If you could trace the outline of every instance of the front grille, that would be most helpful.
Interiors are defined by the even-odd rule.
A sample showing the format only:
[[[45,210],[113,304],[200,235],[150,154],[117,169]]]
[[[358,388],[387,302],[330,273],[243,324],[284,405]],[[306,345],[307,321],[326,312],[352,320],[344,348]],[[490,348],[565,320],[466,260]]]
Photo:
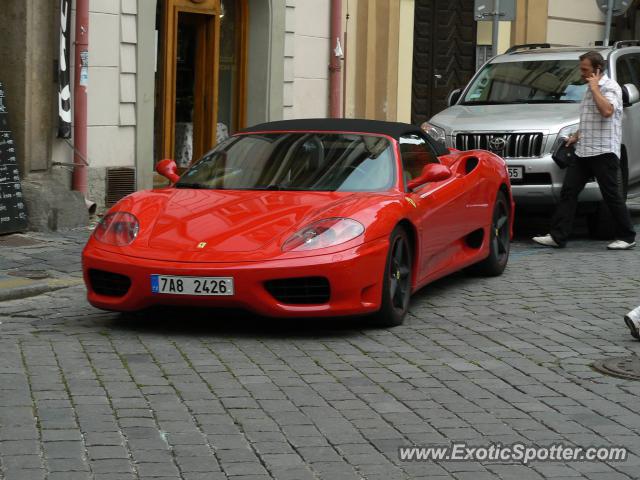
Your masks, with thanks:
[[[131,285],[131,281],[129,277],[119,274],[94,269],[90,269],[88,273],[92,289],[98,294],[107,296],[118,297],[124,296],[128,291]]]
[[[275,299],[284,304],[302,305],[315,304],[323,304],[328,302],[330,297],[330,286],[328,280],[323,277],[307,277],[303,278],[294,278],[288,279],[272,280],[265,282],[265,288]]]
[[[540,157],[542,153],[544,135],[541,133],[458,133],[456,136],[456,148],[460,150],[466,150],[481,149],[493,151],[499,155],[506,158],[527,158]],[[500,150],[491,147],[491,142],[495,139],[501,138],[505,140],[504,149]]]

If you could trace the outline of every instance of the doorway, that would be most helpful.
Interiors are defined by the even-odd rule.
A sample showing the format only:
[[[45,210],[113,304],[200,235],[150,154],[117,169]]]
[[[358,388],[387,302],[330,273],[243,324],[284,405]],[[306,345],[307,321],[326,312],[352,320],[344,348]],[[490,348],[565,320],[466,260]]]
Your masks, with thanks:
[[[412,108],[412,123],[419,125],[447,107],[446,99],[449,92],[466,84],[475,72],[476,35],[477,29],[474,17],[474,3],[468,0],[416,0],[415,9]]]
[[[180,170],[186,169],[217,143],[244,126],[245,116],[245,99],[246,0],[165,0],[158,3],[156,18],[158,45],[158,63],[156,72],[155,133],[155,160],[174,158]]]

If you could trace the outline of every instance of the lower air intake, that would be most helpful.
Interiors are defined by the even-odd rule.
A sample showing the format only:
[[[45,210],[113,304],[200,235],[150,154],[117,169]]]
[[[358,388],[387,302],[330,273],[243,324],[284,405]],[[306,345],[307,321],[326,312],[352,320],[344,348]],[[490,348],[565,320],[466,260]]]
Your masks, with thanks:
[[[88,272],[92,290],[100,295],[116,297],[122,297],[127,293],[131,285],[131,281],[129,277],[119,274],[94,269],[90,269]]]
[[[276,280],[272,280],[265,282],[265,288],[278,302],[285,304],[298,305],[321,304],[327,303],[330,298],[330,288],[329,281],[323,277],[305,277],[303,278],[296,278]]]

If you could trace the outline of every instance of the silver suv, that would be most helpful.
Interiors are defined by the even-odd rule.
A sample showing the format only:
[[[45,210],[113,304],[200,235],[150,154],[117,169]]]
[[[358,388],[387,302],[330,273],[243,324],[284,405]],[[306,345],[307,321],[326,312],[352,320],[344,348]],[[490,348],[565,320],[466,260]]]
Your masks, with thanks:
[[[429,135],[451,147],[463,150],[480,148],[493,151],[506,159],[512,184],[515,201],[519,207],[542,207],[547,209],[559,200],[564,173],[550,157],[563,138],[576,131],[579,120],[579,104],[587,86],[580,77],[579,56],[590,50],[598,50],[607,61],[607,75],[621,85],[624,99],[623,134],[620,187],[625,196],[629,186],[640,182],[640,41],[620,41],[609,47],[574,47],[552,48],[547,44],[515,45],[504,54],[494,57],[480,69],[465,88],[453,91],[448,98],[449,107],[424,124],[423,128]],[[594,181],[587,185],[580,197],[580,202],[591,212],[589,225],[592,234],[599,235],[595,230],[606,226],[607,213],[597,185]]]

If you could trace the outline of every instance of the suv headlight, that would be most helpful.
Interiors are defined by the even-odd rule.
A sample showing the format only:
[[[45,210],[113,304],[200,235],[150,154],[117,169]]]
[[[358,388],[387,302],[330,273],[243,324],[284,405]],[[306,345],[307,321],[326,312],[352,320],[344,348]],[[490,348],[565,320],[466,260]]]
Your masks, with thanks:
[[[424,122],[421,126],[421,129],[428,135],[436,141],[445,144],[445,130],[442,128],[432,124],[428,122]]]
[[[564,127],[559,131],[557,139],[552,151],[555,152],[559,147],[569,136],[573,135],[577,132],[579,127],[579,123],[575,123],[577,124],[572,124]]]

